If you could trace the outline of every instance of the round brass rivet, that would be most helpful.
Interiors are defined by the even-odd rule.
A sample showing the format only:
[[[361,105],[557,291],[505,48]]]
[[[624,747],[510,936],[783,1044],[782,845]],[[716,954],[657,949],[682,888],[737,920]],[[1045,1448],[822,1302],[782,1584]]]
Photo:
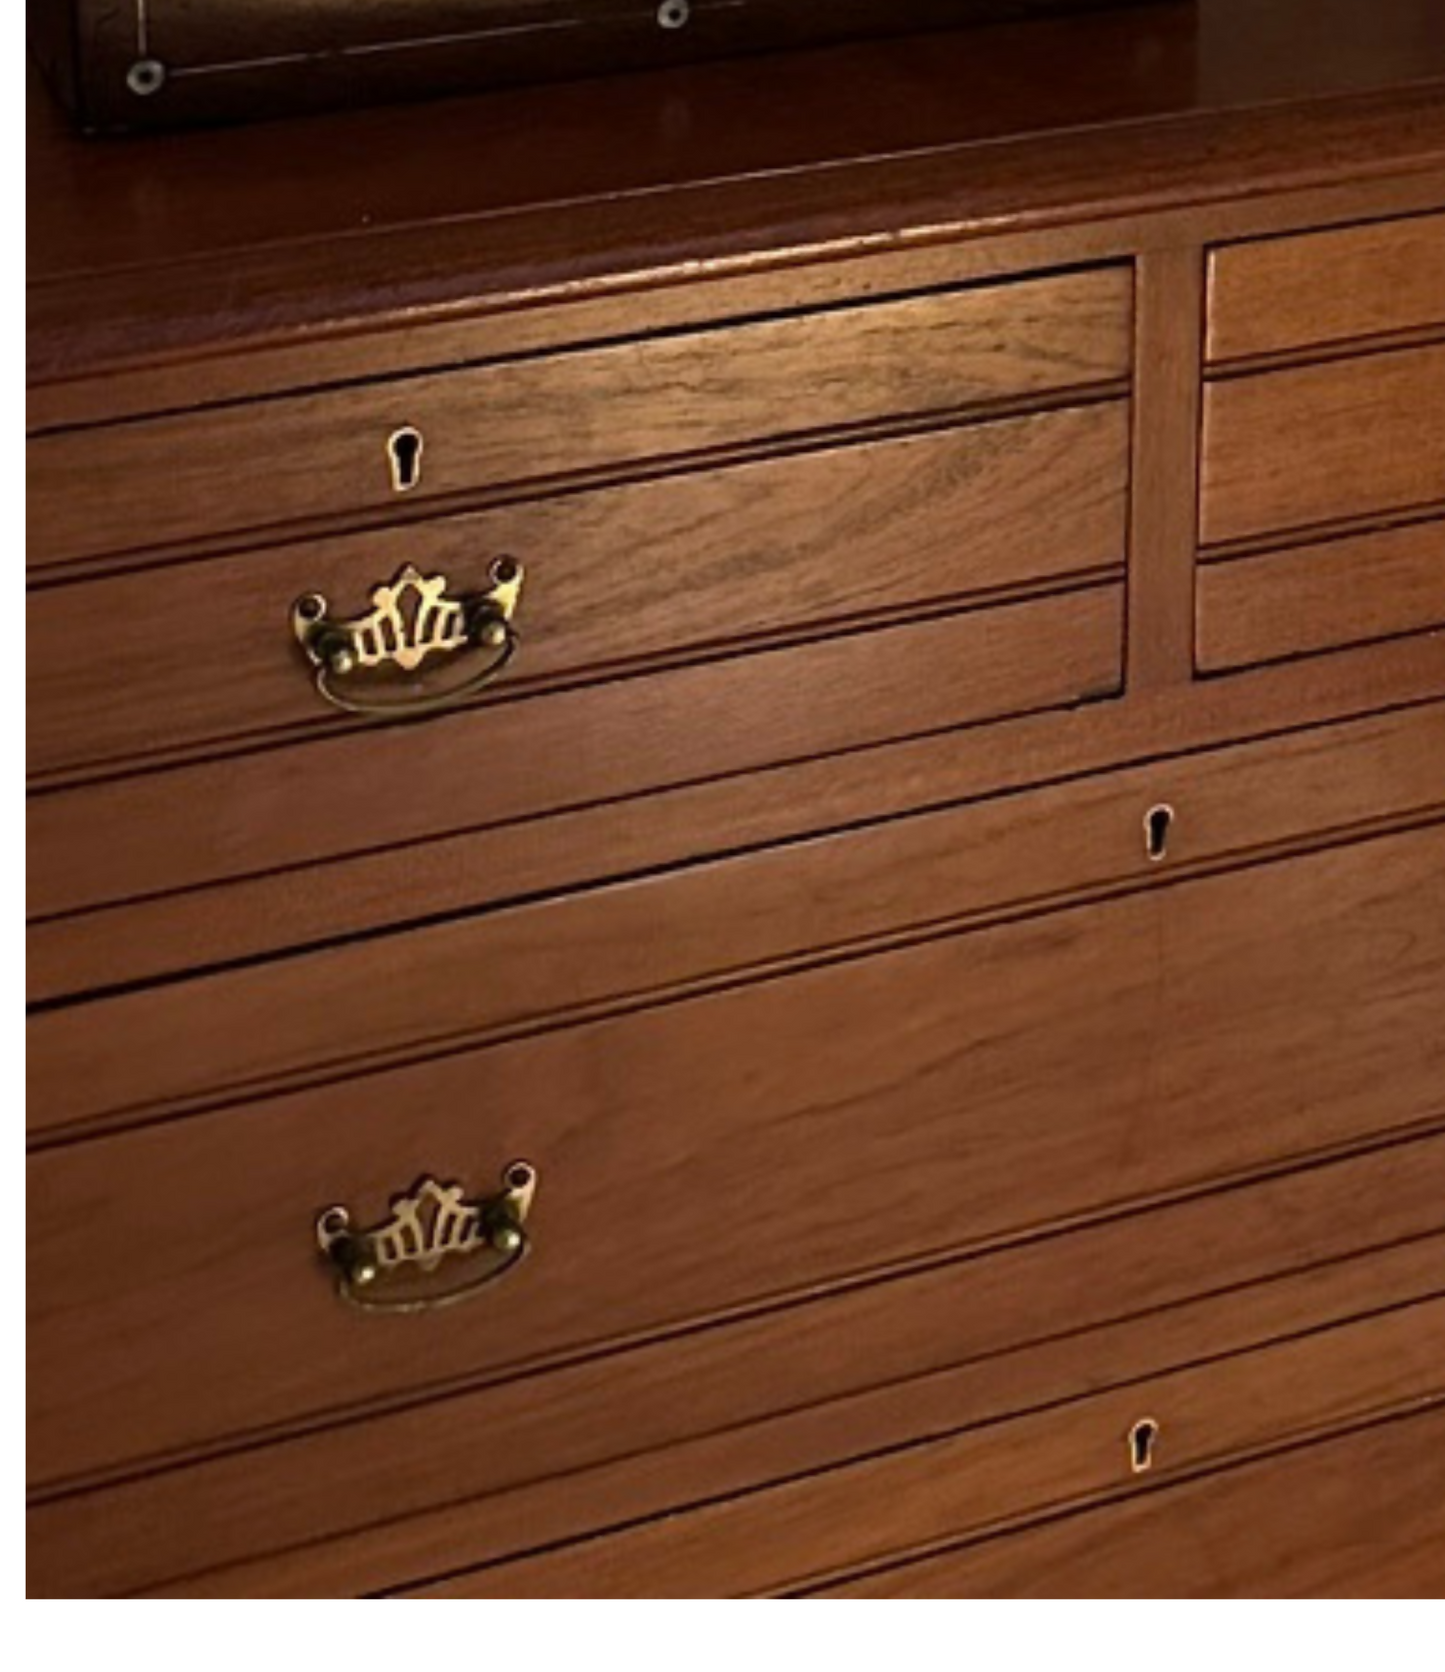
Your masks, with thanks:
[[[348,650],[341,649],[332,653],[329,659],[332,670],[339,675],[346,675],[355,670],[356,662],[353,653]]]
[[[148,97],[160,91],[167,78],[166,68],[160,61],[153,59],[141,59],[131,65],[126,76],[126,84],[131,93],[140,97]]]
[[[492,1232],[490,1240],[494,1249],[499,1253],[509,1255],[514,1254],[520,1249],[523,1239],[521,1230],[513,1224],[505,1223],[497,1226]]]
[[[499,649],[505,644],[507,636],[506,629],[501,622],[494,621],[487,624],[482,630],[480,637],[483,646],[490,649]]]

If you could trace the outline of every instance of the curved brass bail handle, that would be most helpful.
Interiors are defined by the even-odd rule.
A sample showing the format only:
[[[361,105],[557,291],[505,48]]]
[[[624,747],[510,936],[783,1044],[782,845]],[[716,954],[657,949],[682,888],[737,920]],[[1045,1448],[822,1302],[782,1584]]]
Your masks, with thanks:
[[[511,557],[499,557],[490,566],[488,590],[448,597],[449,581],[445,575],[423,576],[413,565],[404,566],[390,582],[372,588],[370,612],[354,618],[332,617],[324,595],[308,593],[293,603],[290,616],[293,633],[313,668],[316,690],[331,706],[360,715],[401,717],[436,712],[462,705],[501,674],[514,656],[519,639],[513,624],[524,577],[523,565]],[[477,654],[484,658],[468,678],[443,690],[427,690],[405,679],[431,658],[458,654]]]
[[[503,1170],[500,1189],[492,1196],[468,1199],[459,1183],[443,1183],[429,1175],[390,1201],[390,1218],[368,1229],[356,1229],[347,1208],[333,1205],[318,1216],[315,1227],[318,1246],[333,1271],[339,1296],[363,1310],[412,1312],[433,1309],[465,1299],[510,1270],[527,1254],[531,1242],[525,1226],[537,1185],[536,1168],[524,1161],[515,1161]]]

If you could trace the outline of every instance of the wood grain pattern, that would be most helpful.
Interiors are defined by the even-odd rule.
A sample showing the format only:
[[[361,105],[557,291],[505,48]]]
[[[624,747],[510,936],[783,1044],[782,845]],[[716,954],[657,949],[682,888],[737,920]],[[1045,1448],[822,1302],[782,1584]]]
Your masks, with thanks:
[[[1136,282],[1136,358],[1148,372],[1137,380],[1132,463],[1127,662],[1129,688],[1135,692],[1189,682],[1193,674],[1193,610],[1203,314],[1202,252],[1192,243],[1181,248],[1149,249],[1141,257]]]
[[[440,1580],[413,1594],[458,1597],[689,1597],[769,1593],[932,1542],[977,1533],[1013,1517],[1141,1484],[1130,1472],[1127,1436],[1135,1420],[1150,1416],[1160,1424],[1157,1460],[1147,1485],[1330,1427],[1445,1399],[1445,1300],[1437,1298],[1355,1323],[1107,1392],[1093,1398],[902,1450],[615,1535]]]
[[[31,1157],[28,1204],[29,1261],[47,1276],[29,1315],[31,1479],[40,1484],[371,1400],[436,1391],[452,1380],[510,1374],[547,1356],[589,1350],[963,1247],[986,1244],[1382,1136],[1438,1113],[1445,1061],[1438,1009],[1445,973],[1445,826],[902,950],[728,993],[310,1089],[186,1123],[140,1130]],[[313,1217],[338,1199],[369,1215],[424,1169],[469,1181],[517,1156],[531,1158],[542,1175],[533,1258],[480,1307],[413,1320],[413,1352],[399,1358],[392,1333],[338,1303],[314,1255]],[[98,1289],[93,1247],[127,1251]]]
[[[32,1018],[28,1038],[29,1131],[41,1138],[184,1108],[408,1059],[605,1006],[628,1007],[668,992],[775,970],[786,960],[815,962],[886,936],[938,932],[951,921],[1060,900],[1083,890],[1164,880],[1192,867],[1444,807],[1445,703],[1401,713],[986,802],[471,918],[301,957],[62,1008]],[[1175,814],[1163,859],[1149,859],[1143,827],[1147,810],[1163,803]],[[417,886],[412,909],[427,916],[431,904]]]
[[[1122,267],[939,294],[549,356],[214,410],[202,424],[183,416],[35,437],[28,451],[31,567],[43,570],[97,554],[134,554],[140,562],[165,546],[210,535],[252,535],[307,518],[385,515],[396,505],[385,441],[402,424],[426,436],[421,479],[407,501],[408,509],[492,488],[916,414],[943,413],[996,401],[1118,380],[1129,371],[1130,271]]]
[[[1111,404],[754,463],[341,538],[323,539],[32,592],[28,605],[29,770],[33,776],[277,731],[335,731],[338,716],[317,699],[286,620],[292,599],[320,591],[342,615],[366,608],[371,588],[409,561],[427,574],[446,572],[457,589],[478,586],[496,554],[510,553],[528,567],[520,620],[524,648],[494,698],[602,670],[754,646],[836,624],[893,618],[921,605],[1122,566],[1129,415],[1122,404]]]
[[[1029,1531],[844,1584],[823,1594],[859,1598],[946,1597],[1433,1598],[1445,1591],[1445,1481],[1438,1466],[1445,1442],[1445,1411],[1435,1408],[1094,1512],[1070,1516]]]
[[[27,1531],[31,1581],[111,1594],[151,1586],[198,1595],[355,1594],[513,1555],[844,1462],[857,1454],[957,1430],[1426,1296],[1438,1289],[1445,1138],[1438,1134],[950,1263],[627,1351],[163,1471],[34,1503]]]
[[[1445,346],[1436,345],[1241,377],[1210,384],[1205,393],[1202,473],[1201,537],[1207,544],[1256,539],[1345,519],[1364,518],[1445,501]]]
[[[32,797],[27,811],[33,860],[27,881],[31,914],[43,916],[531,817],[601,800],[1036,709],[1063,706],[1117,692],[1122,678],[1123,583],[1062,592],[1044,599],[837,634],[822,640],[510,703],[489,703],[413,726],[347,727],[316,741]]]
[[[339,923],[356,932],[416,924],[418,898],[435,914],[465,911],[715,857],[1059,780],[1132,762],[1176,760],[1186,753],[1358,714],[1419,704],[1445,691],[1445,635],[1421,635],[1180,687],[907,740],[658,792],[647,797],[645,818],[634,801],[613,801],[517,825],[478,829],[342,857],[30,924],[27,942],[27,984],[32,1002],[45,1002],[139,980],[332,942]]]
[[[1202,566],[1198,579],[1197,618],[1199,665],[1204,672],[1215,672],[1290,656],[1317,654],[1330,648],[1445,627],[1445,522],[1432,521],[1261,556]]]
[[[1396,333],[1445,327],[1445,214],[1432,214],[1233,245],[1210,252],[1208,358],[1215,362],[1299,351]]]
[[[1216,239],[1439,206],[1445,150],[1445,37],[1431,0],[1376,0],[1372,7],[1277,0],[1263,16],[1255,0],[1211,0],[1207,76],[1194,18],[1180,7],[1140,29],[1139,14],[994,34],[919,43],[913,51],[807,54],[632,83],[591,85],[405,112],[359,112],[299,136],[286,125],[95,154],[43,121],[29,148],[35,172],[30,199],[48,210],[33,245],[32,364],[48,422],[77,421],[295,386],[298,364],[326,357],[342,376],[371,376],[476,358],[478,335],[506,345],[570,337],[620,313],[635,332],[711,305],[717,281],[737,276],[814,264],[864,256],[874,272],[902,255],[1014,233],[1041,234],[1042,266],[1098,236],[1092,217],[1172,216]],[[435,156],[496,158],[493,169],[433,167]],[[531,144],[538,124],[570,143]]]
[[[1326,1462],[1319,1538],[1242,1483],[1443,1399],[1440,1171],[1445,1117],[1445,845],[1438,731],[1445,673],[1424,524],[1445,509],[1445,325],[1432,263],[1445,203],[1445,10],[1427,0],[1217,0],[988,33],[234,133],[85,148],[36,119],[29,308],[37,686],[31,840],[38,1141],[28,1167],[32,1589],[201,1594],[818,1588],[969,1547],[1018,1575],[1010,1539],[1111,1513],[1150,1586],[1179,1573],[1132,1514],[1209,1485],[1199,1522],[1231,1548],[1201,1582],[1225,1590],[1248,1555],[1283,1586],[1397,1585],[1431,1570],[1387,1532],[1374,1559],[1349,1548],[1391,1510],[1437,1536],[1387,1462],[1383,1496]],[[397,540],[466,564],[520,530],[567,558],[530,553],[538,654],[475,709],[421,726],[361,728],[296,706],[266,600],[277,577],[352,599]],[[472,1306],[432,1317],[365,1319],[340,1304],[314,1251],[314,1214],[341,1199],[368,1221],[423,1170],[474,1183],[521,1154],[542,1170],[532,1258]],[[1191,665],[1217,576],[1255,585],[1228,623],[1281,662]],[[1139,1395],[1170,1402],[1157,1471],[1127,1478],[1120,1448]],[[422,488],[393,497],[381,442],[403,420],[428,431]],[[1142,805],[1175,807],[1168,858],[1142,858]],[[1205,364],[1205,341],[1248,313],[1265,338]],[[1100,557],[1062,536],[1110,526]]]

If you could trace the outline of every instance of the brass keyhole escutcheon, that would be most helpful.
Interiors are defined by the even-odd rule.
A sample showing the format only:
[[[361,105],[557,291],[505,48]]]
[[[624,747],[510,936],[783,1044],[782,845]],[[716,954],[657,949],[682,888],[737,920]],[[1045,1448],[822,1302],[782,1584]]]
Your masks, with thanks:
[[[1128,1433],[1128,1453],[1131,1473],[1137,1475],[1146,1473],[1153,1467],[1160,1427],[1156,1419],[1145,1417],[1134,1423]]]
[[[408,425],[398,428],[387,439],[386,447],[394,493],[405,493],[414,489],[420,484],[422,460],[425,444],[424,437],[418,429]]]
[[[1160,803],[1149,809],[1144,818],[1145,847],[1147,857],[1151,863],[1160,863],[1167,857],[1169,841],[1176,819],[1175,809],[1167,803]]]

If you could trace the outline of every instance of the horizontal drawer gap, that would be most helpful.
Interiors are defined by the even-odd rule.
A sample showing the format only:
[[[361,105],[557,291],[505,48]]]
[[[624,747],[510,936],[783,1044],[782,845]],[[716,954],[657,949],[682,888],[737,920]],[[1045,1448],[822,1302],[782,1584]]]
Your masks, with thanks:
[[[559,801],[478,826],[450,827],[427,833],[421,840],[427,842],[482,830],[497,831],[606,806],[645,803],[657,794],[751,777],[758,772],[870,754],[880,747],[991,730],[1005,720],[1078,713],[1120,696],[1122,673],[1111,670],[1109,676],[1081,694],[1054,701],[1036,701],[1000,714],[992,713],[953,724],[921,726],[894,736],[802,752],[779,760],[749,763],[700,776],[669,779],[620,793],[596,795],[575,801]],[[233,870],[161,890],[145,889],[68,908],[33,913],[27,921],[36,925],[79,919],[96,910],[128,906],[169,898],[194,888],[208,888],[312,866],[317,860],[308,854],[298,859]],[[394,839],[348,847],[333,856],[336,860],[352,860],[391,852],[413,843]],[[168,767],[109,781],[105,788],[124,783],[152,781],[187,768]],[[1117,585],[1084,589],[1066,596],[1082,599],[1098,593],[1102,604],[1123,591]],[[346,737],[310,739],[308,747],[347,742],[359,747],[367,734],[350,732]],[[230,762],[263,758],[286,745],[274,745],[227,757]],[[924,628],[942,622],[960,621],[978,612],[964,612],[912,624]],[[47,795],[82,794],[87,791],[52,790]],[[1063,601],[1062,595],[1043,600],[1045,608]],[[846,637],[862,638],[864,631]]]
[[[498,1387],[726,1329],[730,1325],[792,1314],[864,1290],[966,1266],[995,1254],[1039,1246],[1064,1237],[1239,1192],[1291,1176],[1311,1173],[1445,1137],[1445,1108],[1396,1131],[1162,1193],[972,1244],[960,1246],[807,1287],[803,1292],[773,1296],[674,1325],[613,1339],[586,1348],[547,1355],[497,1376],[469,1377],[412,1389],[402,1396],[334,1407],[315,1417],[229,1435],[207,1445],[135,1459],[116,1467],[77,1478],[53,1480],[28,1492],[26,1502],[39,1506],[215,1460],[298,1442],[325,1430],[358,1425]],[[1087,1326],[1094,1329],[1171,1311],[1182,1305],[1308,1273],[1310,1265],[1187,1297],[1137,1314],[1126,1313]],[[1384,1251],[1368,1247],[1320,1262],[1323,1268]],[[1047,1336],[966,1363],[1047,1343]],[[939,1436],[929,1433],[890,1449],[906,1449]],[[1433,1232],[1405,1243],[1429,1241]]]
[[[1206,566],[1294,552],[1302,548],[1325,545],[1335,541],[1445,520],[1445,498],[1403,508],[1371,513],[1356,517],[1331,519],[1321,523],[1271,532],[1265,536],[1219,543],[1199,548],[1199,562]]]
[[[1323,655],[1347,655],[1385,646],[1434,637],[1445,631],[1445,618],[1438,623],[1398,632],[1381,633],[1367,638],[1331,643],[1318,649],[1307,649],[1254,658],[1246,665],[1251,668],[1285,668],[1312,661]],[[1196,678],[1202,681],[1214,681],[1236,675],[1242,670],[1238,665],[1216,668],[1196,668]]]
[[[1205,367],[1206,382],[1217,383],[1344,360],[1361,359],[1445,343],[1445,320],[1426,325],[1363,337],[1328,341],[1269,353],[1212,361]]]
[[[874,936],[704,974],[650,990],[633,991],[473,1032],[419,1039],[409,1045],[318,1062],[296,1072],[221,1085],[194,1097],[122,1107],[93,1120],[52,1127],[28,1140],[28,1152],[35,1154],[144,1129],[223,1114],[232,1117],[264,1100],[341,1080],[352,1080],[613,1018],[667,1007],[1003,925],[1033,921],[1060,910],[1103,903],[1228,873],[1245,871],[1370,840],[1431,829],[1445,821],[1445,803],[1420,809],[1410,815],[1363,821],[1286,842],[1223,853],[1202,861],[1083,888],[1026,898],[974,912],[912,924]],[[79,1011],[133,991],[172,987],[213,971],[167,977],[139,988],[125,987],[31,1007],[33,1016]],[[335,941],[328,950],[383,938],[393,931],[381,930]],[[272,959],[240,960],[232,969],[256,968]]]
[[[748,636],[691,643],[679,651],[594,663],[566,673],[532,679],[522,673],[447,712],[455,714],[480,708],[500,709],[566,692],[594,688],[826,641],[856,637],[883,628],[910,626],[1092,591],[1123,581],[1126,566],[1120,562],[1080,568],[1035,581],[946,595],[915,603],[849,614]],[[259,727],[151,753],[131,753],[30,778],[26,794],[39,797],[213,760],[253,755],[312,741],[364,733],[376,723],[327,709],[298,724]]]
[[[1438,1264],[1430,1259],[1442,1235],[1432,1232],[1378,1248],[1351,1250],[1300,1269],[1265,1270],[1205,1296],[1179,1291],[1155,1305],[1120,1312],[1067,1333],[1027,1336],[994,1351],[957,1357],[923,1374],[825,1396],[821,1403],[770,1410],[743,1422],[675,1436],[508,1491],[476,1488],[311,1535],[300,1525],[262,1549],[191,1564],[187,1578],[168,1571],[162,1592],[221,1586],[220,1594],[272,1594],[274,1574],[292,1574],[283,1585],[308,1585],[349,1570],[363,1589],[421,1582],[438,1565],[421,1550],[447,1551],[446,1567],[469,1570],[513,1556],[510,1532],[501,1522],[510,1496],[521,1528],[531,1523],[530,1546],[575,1542],[606,1526],[673,1517],[701,1499],[720,1501],[777,1482],[780,1438],[787,1436],[784,1474],[818,1474],[846,1466],[862,1451],[989,1425],[1011,1416],[1057,1405],[1071,1393],[1117,1390],[1150,1376],[1168,1375],[1181,1359],[1214,1360],[1319,1326],[1342,1323],[1432,1294]],[[137,1483],[131,1494],[206,1493],[207,1485],[194,1474],[188,1482]],[[1275,1321],[1273,1327],[1238,1327],[1240,1295],[1252,1296]],[[273,1455],[260,1465],[279,1472],[305,1463]],[[637,1466],[664,1456],[673,1467],[638,1475]],[[1192,1339],[1199,1345],[1188,1355],[1172,1344]],[[580,1519],[573,1506],[580,1499],[591,1507]],[[367,1442],[359,1433],[349,1440],[359,1452]],[[409,1556],[397,1557],[398,1535]],[[386,1428],[373,1441],[388,1444]],[[567,1528],[551,1538],[544,1528]],[[243,1466],[223,1461],[222,1472]],[[1281,1327],[1281,1314],[1298,1323]]]
[[[332,911],[297,915],[294,902],[318,897],[323,884],[348,916],[349,888],[364,884],[364,902],[354,934],[366,935],[433,926],[457,917],[676,871],[703,861],[736,859],[768,849],[862,832],[911,818],[1077,783],[1098,772],[1182,763],[1230,744],[1259,744],[1349,721],[1365,710],[1382,719],[1428,709],[1438,701],[1438,679],[1411,674],[1409,695],[1377,689],[1347,670],[1351,660],[1328,652],[1302,669],[1242,670],[1225,676],[1232,722],[1222,727],[1220,717],[1166,741],[1156,728],[1124,727],[1124,741],[1105,748],[1088,741],[1081,723],[1097,721],[1099,739],[1119,731],[1119,704],[1092,713],[1086,708],[1001,723],[1002,739],[1054,734],[1070,740],[1067,750],[1052,749],[1050,766],[1028,781],[1008,771],[957,781],[939,737],[871,746],[840,762],[766,768],[705,784],[652,792],[647,802],[666,818],[700,801],[762,793],[769,808],[789,804],[788,783],[811,785],[837,774],[871,788],[850,795],[851,808],[814,823],[791,812],[760,829],[756,819],[721,836],[711,815],[697,834],[665,843],[657,852],[607,869],[568,870],[551,879],[508,887],[488,857],[489,850],[531,823],[418,838],[347,859],[297,862],[249,880],[199,883],[141,900],[84,908],[38,925],[36,935],[49,937],[48,958],[86,933],[88,944],[161,946],[160,954],[132,978],[68,977],[61,983],[42,975],[40,1006],[181,978],[195,970],[190,949],[217,935],[213,907],[234,915],[230,950],[205,964],[206,973],[333,946]],[[414,864],[437,866],[437,855],[449,855],[448,871],[487,880],[451,890],[436,911],[399,909],[405,890],[388,891],[393,905],[379,907],[372,882],[378,870],[405,876]],[[550,831],[567,831],[573,852],[607,851],[611,838],[590,833],[632,805],[625,800],[551,818]],[[1299,701],[1278,697],[1280,679],[1316,678],[1324,671],[1334,683],[1326,711],[1287,717]],[[931,798],[888,800],[886,778],[937,785]],[[1363,666],[1379,671],[1406,651],[1418,662],[1417,643],[1384,648]],[[267,924],[264,935],[248,932],[251,922]],[[166,919],[157,935],[156,912]],[[319,888],[297,888],[308,878]]]
[[[999,397],[936,410],[897,414],[676,453],[664,453],[559,474],[521,478],[496,485],[379,506],[350,516],[307,516],[199,538],[137,546],[27,566],[28,591],[154,571],[205,558],[243,555],[260,548],[327,537],[382,531],[398,533],[443,518],[725,468],[789,458],[859,445],[1127,400],[1133,387],[1128,379],[1111,379],[1014,397]]]
[[[559,1540],[437,1575],[416,1588],[490,1570],[505,1572],[509,1567],[585,1549],[674,1522],[683,1530],[690,1515],[719,1511],[835,1477],[1019,1422],[1089,1408],[1133,1387],[1229,1366],[1244,1360],[1301,1347],[1331,1334],[1401,1317],[1439,1300],[1439,1292],[1407,1303],[1324,1324],[1255,1345],[1183,1363],[982,1422],[858,1454],[846,1461],[777,1478],[740,1491],[690,1503],[675,1510],[593,1530],[577,1538]],[[1432,1392],[1353,1413],[1348,1418],[1306,1424],[1258,1445],[1202,1458],[1155,1482],[1131,1483],[1133,1492],[1166,1487],[1169,1479],[1183,1481],[1275,1450],[1445,1403],[1445,1391]],[[965,1545],[1015,1523],[1029,1523],[1041,1514],[1085,1506],[1119,1494],[1095,1490],[1012,1516],[993,1516],[962,1538],[921,1541],[862,1563],[851,1563],[795,1579],[786,1589],[810,1590],[859,1571],[911,1561],[941,1546]]]

